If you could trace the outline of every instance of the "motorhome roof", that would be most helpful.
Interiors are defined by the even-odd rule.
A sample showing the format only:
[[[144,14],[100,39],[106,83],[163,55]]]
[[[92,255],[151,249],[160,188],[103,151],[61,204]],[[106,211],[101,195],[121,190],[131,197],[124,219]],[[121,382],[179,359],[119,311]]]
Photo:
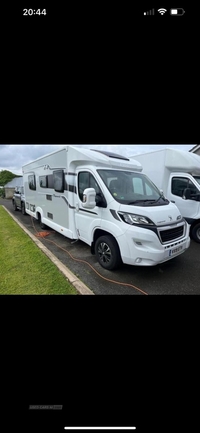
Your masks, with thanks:
[[[39,158],[23,166],[23,169],[33,163],[43,160],[48,157],[60,152],[65,151],[67,152],[69,156],[68,160],[68,164],[71,165],[71,170],[73,164],[85,165],[90,164],[97,166],[101,166],[108,165],[112,168],[126,169],[129,170],[142,172],[142,165],[138,161],[131,159],[112,153],[113,152],[102,151],[94,149],[90,150],[90,149],[73,146],[69,145],[63,148]]]

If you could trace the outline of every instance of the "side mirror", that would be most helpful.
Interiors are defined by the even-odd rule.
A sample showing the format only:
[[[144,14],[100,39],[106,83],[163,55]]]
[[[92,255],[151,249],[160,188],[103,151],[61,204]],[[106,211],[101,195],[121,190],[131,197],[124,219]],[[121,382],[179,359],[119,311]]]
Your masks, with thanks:
[[[83,193],[83,200],[82,205],[84,208],[93,209],[96,205],[95,196],[96,198],[96,193],[94,188],[86,188]]]
[[[162,198],[165,198],[164,193],[162,189],[160,189],[160,193]]]
[[[183,192],[182,198],[186,200],[191,198],[191,192],[190,188],[185,188]]]

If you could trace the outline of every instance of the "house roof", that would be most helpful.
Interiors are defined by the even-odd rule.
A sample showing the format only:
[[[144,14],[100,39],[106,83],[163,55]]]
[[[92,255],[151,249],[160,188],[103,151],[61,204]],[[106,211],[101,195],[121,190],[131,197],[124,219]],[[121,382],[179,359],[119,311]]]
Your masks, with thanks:
[[[191,150],[190,148],[189,152],[193,152],[193,153],[197,151],[199,148],[200,150],[200,144],[195,145]]]
[[[23,177],[17,177],[15,178],[14,178],[9,182],[7,184],[6,183],[4,187],[9,188],[14,188],[19,186],[23,186]]]

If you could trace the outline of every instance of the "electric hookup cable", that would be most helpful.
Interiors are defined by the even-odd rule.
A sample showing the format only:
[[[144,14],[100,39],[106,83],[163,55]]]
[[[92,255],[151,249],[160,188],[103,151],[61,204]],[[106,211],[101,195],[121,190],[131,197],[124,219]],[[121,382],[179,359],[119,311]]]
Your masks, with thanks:
[[[38,232],[35,227],[32,215],[31,217],[32,223],[34,229],[37,234],[36,236],[39,237],[44,238],[47,242],[51,242],[52,243],[65,252],[70,256],[72,260],[88,265],[98,276],[106,281],[110,282],[114,284],[131,287],[145,295],[148,295],[148,293],[133,285],[128,283],[119,282],[111,279],[109,279],[101,275],[90,263],[85,260],[74,258],[69,251],[64,248],[60,246],[54,241],[47,239],[45,239],[45,237],[53,232],[54,231],[48,232],[49,231],[43,232]]]

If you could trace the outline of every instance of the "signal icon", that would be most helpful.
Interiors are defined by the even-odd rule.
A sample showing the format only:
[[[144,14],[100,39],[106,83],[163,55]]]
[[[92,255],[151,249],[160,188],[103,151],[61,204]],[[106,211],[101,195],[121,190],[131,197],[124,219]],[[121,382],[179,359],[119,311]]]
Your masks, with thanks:
[[[164,13],[167,12],[167,10],[163,8],[159,8],[161,9],[158,9],[158,12],[162,15],[166,14]]]

